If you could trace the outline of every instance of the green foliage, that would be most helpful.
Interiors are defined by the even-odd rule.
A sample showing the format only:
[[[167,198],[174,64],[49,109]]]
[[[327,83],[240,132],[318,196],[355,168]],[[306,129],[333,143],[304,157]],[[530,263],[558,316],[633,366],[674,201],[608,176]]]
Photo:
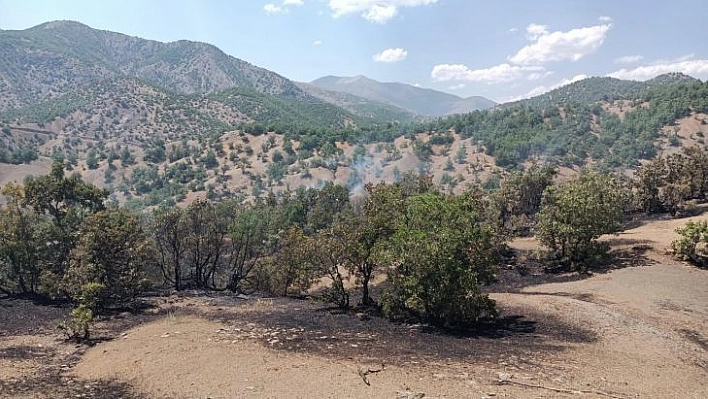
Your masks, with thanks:
[[[94,315],[90,308],[83,305],[79,305],[72,309],[70,313],[69,320],[62,322],[57,327],[66,334],[68,339],[79,342],[88,340],[90,337],[90,327],[95,321]]]
[[[383,312],[392,319],[414,319],[448,327],[454,327],[470,323],[485,315],[495,315],[494,302],[479,290],[481,284],[491,281],[496,260],[496,252],[491,239],[491,231],[481,227],[473,202],[467,196],[447,197],[433,193],[414,195],[406,200],[401,221],[391,240],[389,277],[391,286],[382,299]]]
[[[691,262],[699,266],[706,266],[708,263],[708,221],[700,221],[696,222],[690,221],[682,228],[675,229],[680,236],[677,240],[673,241],[671,245],[675,255],[680,259]]]
[[[660,129],[680,118],[689,115],[691,111],[700,112],[708,108],[708,83],[678,80],[677,82],[653,86],[636,94],[642,97],[635,102],[649,101],[647,107],[638,107],[626,113],[623,119],[589,102],[565,102],[556,98],[553,102],[532,107],[514,105],[491,111],[479,111],[440,119],[431,129],[442,132],[452,128],[464,138],[471,138],[475,141],[481,141],[489,154],[495,157],[498,166],[511,167],[529,159],[542,158],[555,163],[583,165],[589,156],[610,166],[637,165],[638,159],[651,159],[656,153],[654,142],[659,136]]]
[[[8,198],[8,203],[0,212],[0,292],[28,295],[40,292],[40,279],[45,259],[45,249],[50,230],[47,220],[21,204],[24,200],[24,191],[22,186],[10,184],[2,189],[2,194]]]
[[[491,199],[499,215],[500,224],[499,228],[506,234],[517,235],[527,235],[535,224],[536,215],[539,211],[544,190],[552,184],[552,180],[556,173],[555,169],[551,167],[542,167],[535,165],[522,172],[513,172],[502,181],[500,188],[491,194]]]
[[[86,160],[87,167],[91,170],[96,170],[99,166],[99,161],[96,155],[96,151],[93,149],[88,152]]]
[[[79,229],[79,240],[70,255],[69,266],[64,281],[66,289],[72,298],[82,304],[90,307],[95,312],[114,305],[129,303],[134,300],[144,287],[146,270],[154,261],[153,247],[138,216],[125,209],[108,209],[91,215],[86,218]],[[87,303],[87,286],[96,288],[90,293],[91,301]]]
[[[615,233],[619,229],[622,218],[622,189],[614,178],[594,172],[584,172],[572,181],[555,186],[549,186],[544,190],[536,231],[536,236],[542,244],[549,248],[562,262],[568,262],[581,272],[595,257],[604,253],[609,249],[597,243],[596,239],[605,234]]]
[[[39,294],[53,296],[62,294],[61,282],[68,264],[69,254],[75,246],[78,239],[77,232],[85,217],[104,208],[103,201],[108,193],[82,181],[77,174],[68,177],[64,176],[63,164],[62,160],[56,160],[49,175],[27,179],[24,186],[11,185],[3,189],[3,193],[11,198],[0,214],[0,222],[3,226],[3,230],[0,234],[0,290],[31,295]]]
[[[271,259],[265,259],[258,263],[256,271],[259,283],[259,288],[265,292],[277,295],[285,296],[292,292],[298,295],[306,293],[315,280],[321,276],[321,272],[311,261],[309,253],[312,242],[299,227],[289,227],[280,239],[278,252]]]
[[[156,163],[160,163],[166,161],[166,148],[164,140],[157,140],[152,143],[145,149],[143,159],[145,162]]]
[[[641,210],[648,213],[667,212],[677,215],[686,208],[687,201],[694,200],[703,201],[708,198],[708,150],[693,147],[685,148],[683,152],[656,159],[640,168],[636,173],[634,193],[637,207]]]

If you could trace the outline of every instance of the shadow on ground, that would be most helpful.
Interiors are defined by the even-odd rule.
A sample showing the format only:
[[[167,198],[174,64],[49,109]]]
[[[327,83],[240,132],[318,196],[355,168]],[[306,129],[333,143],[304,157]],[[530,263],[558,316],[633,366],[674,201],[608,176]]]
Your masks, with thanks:
[[[205,314],[194,308],[180,308],[173,311],[208,318],[229,325],[224,331],[260,331],[257,339],[265,345],[275,349],[312,354],[336,358],[368,358],[388,364],[410,364],[424,358],[428,362],[452,360],[496,363],[501,359],[516,356],[564,351],[570,344],[593,342],[598,339],[593,332],[569,324],[549,314],[533,314],[528,309],[502,308],[502,317],[481,322],[473,327],[454,331],[416,324],[397,324],[378,317],[366,317],[362,319],[361,314],[324,311],[321,304],[284,298],[267,299],[269,305],[256,310],[250,309],[251,305],[237,302],[230,304],[221,302]],[[239,311],[239,307],[249,309],[245,312]]]

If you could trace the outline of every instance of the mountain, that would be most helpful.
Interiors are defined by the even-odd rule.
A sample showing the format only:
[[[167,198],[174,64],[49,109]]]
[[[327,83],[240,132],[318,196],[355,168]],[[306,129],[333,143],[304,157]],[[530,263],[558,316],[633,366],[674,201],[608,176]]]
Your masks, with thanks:
[[[271,124],[325,128],[335,128],[383,121],[356,115],[307,93],[289,80],[277,74],[226,54],[210,44],[186,41],[163,43],[95,29],[70,20],[45,23],[26,30],[0,32],[0,108],[3,118],[44,124],[58,117],[71,119],[70,113],[83,112],[118,113],[109,106],[129,107],[135,94],[152,96],[151,102],[178,100],[183,103],[220,102],[221,113],[211,117],[221,121],[224,128],[236,128],[237,124],[258,122]],[[104,86],[113,88],[107,92]]]
[[[452,95],[395,83],[379,83],[367,78],[322,78],[318,82],[341,90],[325,89],[318,85],[297,84],[281,76],[227,55],[209,44],[189,42],[162,43],[94,29],[74,22],[52,22],[22,31],[0,31],[0,185],[47,172],[53,159],[64,159],[66,167],[91,182],[109,190],[116,201],[137,207],[176,203],[204,196],[213,199],[262,197],[270,191],[288,191],[302,187],[318,187],[331,180],[357,190],[365,183],[396,180],[409,171],[429,173],[449,191],[461,191],[469,184],[498,182],[502,167],[516,168],[533,161],[578,168],[592,161],[610,168],[633,167],[657,154],[694,145],[705,146],[708,124],[708,85],[682,74],[663,75],[644,83],[598,77],[578,82],[527,101],[550,105],[544,108],[501,106],[488,111],[464,112],[476,106],[477,98],[462,99]],[[432,119],[413,114],[417,114],[454,114]],[[341,91],[342,87],[358,90],[359,95]]]
[[[310,82],[310,85],[331,91],[343,92],[378,102],[392,104],[399,107],[424,116],[440,116],[457,113],[462,113],[490,108],[496,105],[493,101],[479,96],[464,98],[450,94],[401,83],[382,83],[363,76],[349,77],[326,76]]]
[[[683,73],[668,73],[643,82],[619,79],[608,77],[592,77],[572,83],[528,99],[503,104],[502,107],[507,107],[521,105],[525,107],[540,108],[546,108],[554,105],[571,103],[576,104],[588,104],[601,101],[610,102],[618,100],[632,100],[643,94],[652,87],[685,83],[694,83],[700,81]]]
[[[228,55],[212,45],[197,42],[183,41],[163,43],[95,29],[73,21],[56,21],[42,24],[23,31],[0,31],[0,52],[4,55],[0,69],[1,95],[10,99],[0,103],[0,107],[16,106],[54,97],[89,82],[119,76],[129,76],[148,81],[165,89],[183,94],[208,93],[236,87],[248,87],[267,94],[298,98],[305,95],[294,83],[279,75]]]
[[[405,122],[409,122],[414,120],[419,116],[413,112],[389,103],[378,102],[373,100],[344,92],[327,90],[308,83],[296,83],[301,89],[313,96],[345,109],[356,115],[377,120],[383,120]]]

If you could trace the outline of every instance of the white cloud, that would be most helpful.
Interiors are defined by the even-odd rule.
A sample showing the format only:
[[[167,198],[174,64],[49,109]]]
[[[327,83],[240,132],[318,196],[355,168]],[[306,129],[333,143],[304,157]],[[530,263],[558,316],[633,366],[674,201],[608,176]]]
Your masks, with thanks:
[[[420,84],[416,82],[416,83],[413,84],[414,87],[420,87]]]
[[[608,16],[601,16],[597,19],[601,22],[606,23],[612,22],[612,18]]]
[[[526,29],[528,39],[534,41],[540,37],[548,34],[548,26],[539,24],[531,23]]]
[[[514,28],[510,28],[508,31],[508,32],[513,33],[514,33],[518,31],[518,28],[512,27]]]
[[[587,78],[590,76],[584,74],[580,74],[575,76],[571,78],[567,78],[560,81],[555,84],[548,86],[544,85],[535,87],[531,90],[525,94],[516,97],[510,98],[503,102],[511,102],[518,101],[524,99],[533,97],[547,92],[561,87]]]
[[[607,76],[620,79],[642,81],[650,79],[662,74],[674,72],[679,72],[701,79],[708,79],[708,59],[700,59],[696,60],[690,60],[641,66],[633,69],[621,69],[607,75]]]
[[[542,72],[545,68],[538,66],[513,66],[505,63],[485,69],[471,70],[466,65],[456,64],[441,64],[434,67],[431,73],[432,79],[439,82],[452,81],[462,81],[483,82],[489,84],[507,82],[518,79],[530,72],[533,73]]]
[[[324,43],[320,40],[316,40],[311,44],[314,46],[320,46]]]
[[[263,8],[264,11],[268,14],[286,13],[287,9],[271,3],[267,3]]]
[[[268,14],[288,13],[288,6],[300,6],[304,5],[304,0],[282,0],[282,6],[277,5],[273,3],[268,3],[263,7],[264,11]]]
[[[407,58],[408,52],[401,48],[389,48],[391,49],[386,49],[378,53],[373,56],[373,60],[376,62],[391,63],[403,61]]]
[[[644,58],[643,56],[639,55],[629,55],[627,56],[623,56],[618,58],[614,60],[614,63],[627,64],[635,63],[643,60]]]
[[[535,42],[526,46],[508,59],[513,63],[522,65],[541,64],[553,61],[571,60],[576,61],[592,53],[601,46],[611,26],[610,24],[605,24],[575,29],[564,32],[559,31],[548,33],[542,25],[531,24],[526,30],[530,37],[535,37]]]
[[[439,0],[329,0],[328,5],[332,12],[333,17],[337,18],[343,16],[351,14],[359,14],[364,18],[372,22],[383,24],[397,15],[399,9],[405,7],[414,7],[435,4]]]
[[[394,17],[397,13],[396,7],[391,5],[384,6],[378,5],[373,5],[369,11],[364,14],[364,18],[371,22],[383,24]]]
[[[462,83],[448,87],[449,90],[458,90],[462,89],[466,87],[466,84]]]

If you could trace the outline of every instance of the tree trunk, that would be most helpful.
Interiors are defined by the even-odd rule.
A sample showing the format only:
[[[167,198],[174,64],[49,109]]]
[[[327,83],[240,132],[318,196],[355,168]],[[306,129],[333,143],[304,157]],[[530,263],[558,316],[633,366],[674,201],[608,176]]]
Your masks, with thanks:
[[[371,302],[371,300],[369,294],[369,287],[370,275],[364,275],[362,279],[362,305],[365,307],[370,306]]]

